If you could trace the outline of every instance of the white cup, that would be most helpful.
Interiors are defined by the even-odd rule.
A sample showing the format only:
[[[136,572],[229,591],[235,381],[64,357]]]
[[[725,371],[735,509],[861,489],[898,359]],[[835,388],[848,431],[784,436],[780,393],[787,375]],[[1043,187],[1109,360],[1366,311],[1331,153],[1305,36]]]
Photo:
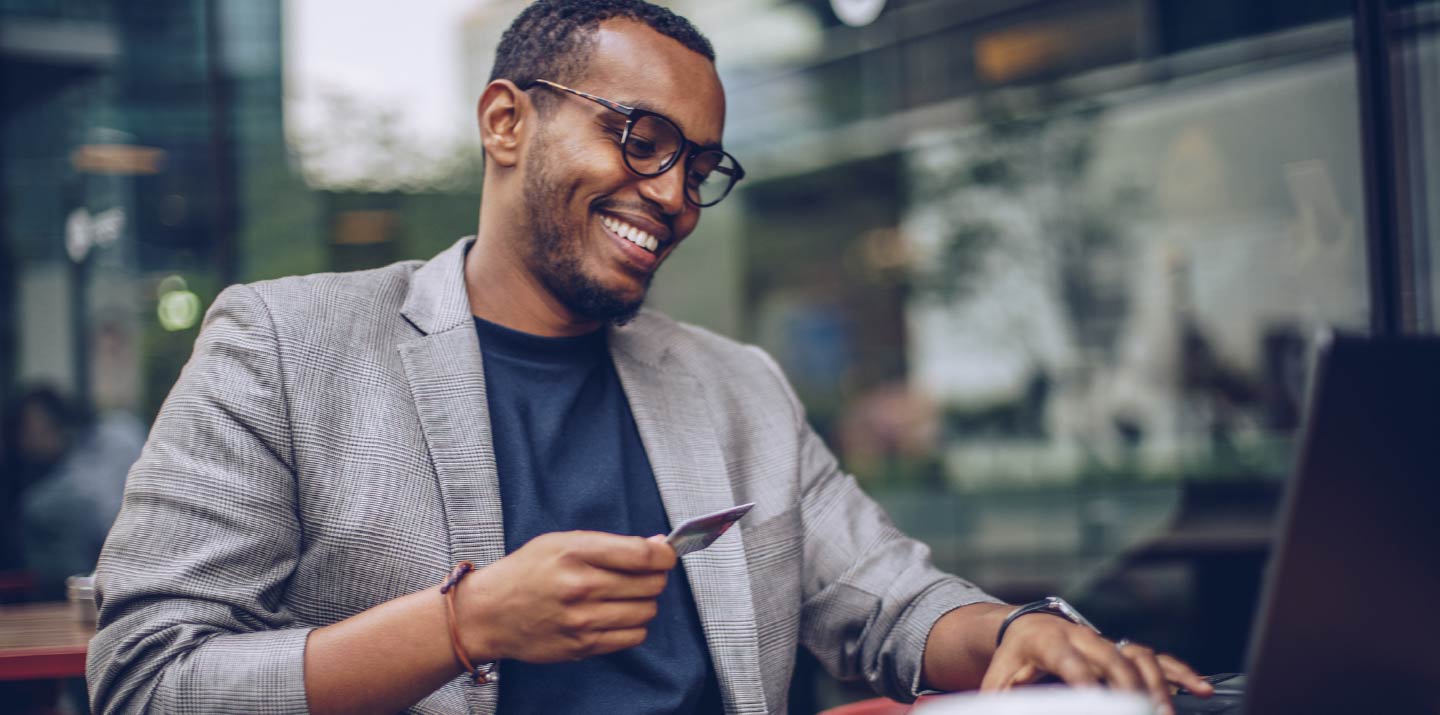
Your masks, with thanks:
[[[92,624],[97,621],[97,605],[95,600],[94,573],[70,576],[66,580],[68,601],[72,604],[72,610],[80,621]]]
[[[1061,686],[1031,686],[999,693],[962,693],[927,698],[912,711],[912,715],[1154,715],[1154,706],[1150,701],[1136,693],[1107,690],[1096,688],[1073,688]]]

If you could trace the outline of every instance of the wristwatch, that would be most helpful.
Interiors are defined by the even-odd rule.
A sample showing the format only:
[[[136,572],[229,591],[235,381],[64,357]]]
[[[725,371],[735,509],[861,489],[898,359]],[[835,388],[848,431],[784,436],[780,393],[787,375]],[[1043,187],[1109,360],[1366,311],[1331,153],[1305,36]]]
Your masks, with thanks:
[[[1037,601],[1031,602],[1018,607],[1006,616],[999,629],[996,640],[996,646],[999,646],[1006,631],[1016,618],[1033,613],[1045,613],[1063,618],[1073,623],[1089,628],[1097,634],[1101,633],[1097,627],[1082,615],[1070,604],[1062,598],[1054,596],[1049,596]]]

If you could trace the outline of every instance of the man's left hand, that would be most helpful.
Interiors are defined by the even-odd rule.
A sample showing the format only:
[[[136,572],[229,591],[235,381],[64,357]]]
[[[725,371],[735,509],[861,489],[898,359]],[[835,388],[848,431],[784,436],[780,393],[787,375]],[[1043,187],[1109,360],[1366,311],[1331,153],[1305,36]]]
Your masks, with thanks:
[[[1139,691],[1150,695],[1162,714],[1174,712],[1170,700],[1173,685],[1182,687],[1202,697],[1212,695],[1213,687],[1183,662],[1139,644],[1127,643],[1121,647],[1086,628],[1047,614],[1031,614],[1015,620],[1007,631],[984,676],[981,691],[1005,690],[1015,686],[1033,682],[1050,673],[1073,686],[1094,686],[1103,684],[1113,688]]]

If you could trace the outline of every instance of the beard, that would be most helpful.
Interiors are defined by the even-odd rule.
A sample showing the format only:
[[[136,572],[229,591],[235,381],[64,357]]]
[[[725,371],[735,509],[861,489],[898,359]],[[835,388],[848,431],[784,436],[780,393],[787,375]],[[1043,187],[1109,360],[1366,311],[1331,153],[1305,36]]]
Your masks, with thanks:
[[[583,231],[567,231],[558,218],[566,214],[563,194],[552,177],[549,161],[537,160],[526,180],[525,191],[529,224],[533,231],[525,259],[528,267],[554,296],[574,314],[585,319],[616,325],[624,325],[634,318],[642,307],[653,274],[646,276],[639,298],[628,299],[607,288],[584,271],[581,244],[585,239]],[[537,159],[548,156],[542,132],[536,139],[534,154]]]

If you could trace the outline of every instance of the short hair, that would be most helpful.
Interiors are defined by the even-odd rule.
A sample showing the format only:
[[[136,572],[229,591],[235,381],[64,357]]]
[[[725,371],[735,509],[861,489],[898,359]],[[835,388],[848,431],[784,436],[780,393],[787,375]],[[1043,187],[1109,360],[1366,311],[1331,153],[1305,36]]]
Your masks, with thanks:
[[[715,56],[711,43],[692,23],[667,9],[642,0],[538,0],[523,10],[503,34],[498,46],[490,80],[507,79],[526,89],[539,78],[567,84],[573,81],[585,64],[594,46],[594,31],[602,21],[617,18],[624,18],[642,23],[714,62]]]

